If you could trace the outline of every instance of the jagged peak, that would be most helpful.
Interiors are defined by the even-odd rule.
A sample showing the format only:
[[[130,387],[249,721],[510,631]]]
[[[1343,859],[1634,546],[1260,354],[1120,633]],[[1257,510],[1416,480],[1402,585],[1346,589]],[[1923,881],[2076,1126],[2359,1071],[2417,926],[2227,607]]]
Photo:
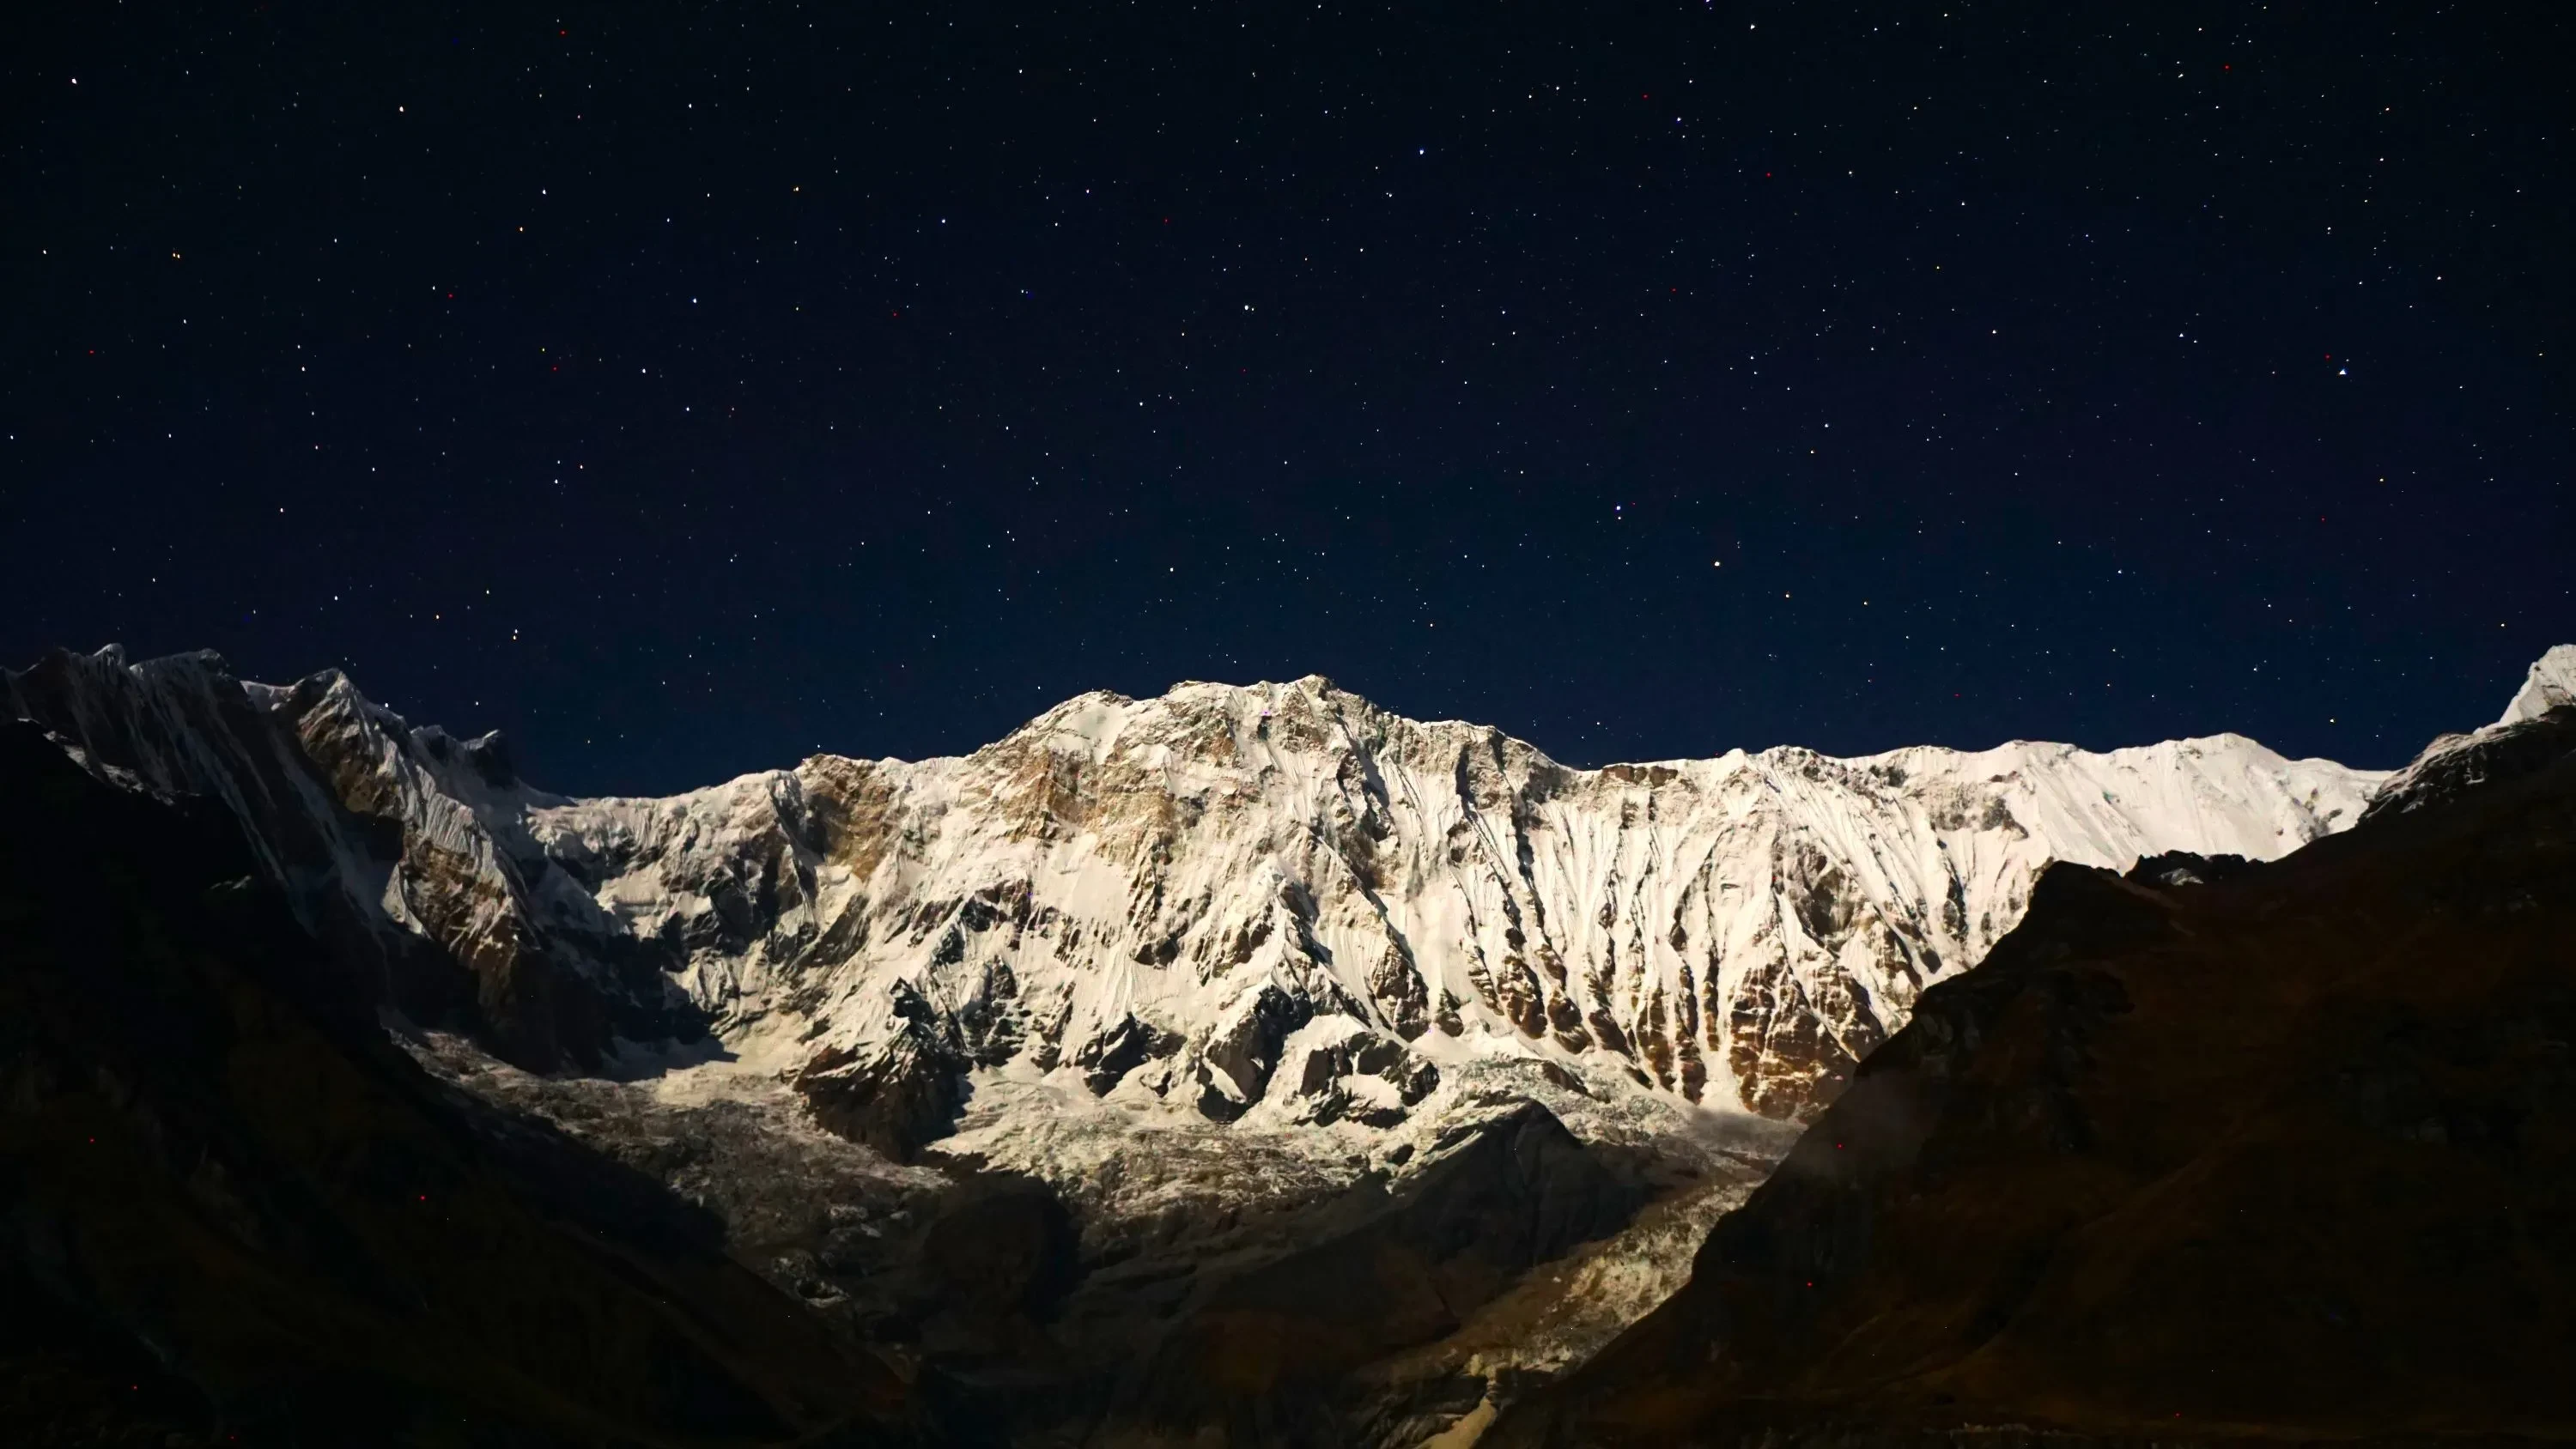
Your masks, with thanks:
[[[81,681],[83,690],[105,686],[113,679],[117,688],[146,688],[186,683],[201,688],[230,684],[238,686],[224,657],[209,649],[132,661],[122,644],[111,642],[88,654],[61,647],[48,650],[23,670],[0,670],[13,696],[29,681],[52,676]]]
[[[326,704],[346,716],[381,731],[399,741],[408,741],[418,747],[424,730],[435,730],[443,739],[447,732],[436,724],[416,729],[403,715],[368,696],[344,670],[330,666],[306,675],[284,688],[246,683],[242,686],[256,696],[266,690],[293,703],[291,707],[301,712]]]
[[[1050,707],[1001,739],[972,752],[975,757],[1013,753],[1033,747],[1059,749],[1078,740],[1079,748],[1095,753],[1114,750],[1123,738],[1162,742],[1168,727],[1206,724],[1221,719],[1249,726],[1300,700],[1343,708],[1350,702],[1374,712],[1368,702],[1349,695],[1326,696],[1330,684],[1317,674],[1285,684],[1266,681],[1245,685],[1216,681],[1185,680],[1174,683],[1162,695],[1138,698],[1105,689],[1086,691]]]
[[[2529,667],[2524,683],[2511,700],[2497,723],[2503,725],[2536,719],[2555,708],[2576,703],[2576,644],[2560,644],[2549,649]]]
[[[1320,674],[1309,674],[1290,681],[1260,680],[1242,684],[1212,680],[1183,680],[1174,682],[1161,696],[1143,700],[1122,702],[1146,704],[1184,704],[1211,698],[1239,702],[1275,702],[1290,694],[1319,699],[1336,697],[1374,710],[1375,706],[1362,697],[1340,689],[1328,678]]]
[[[2443,734],[2426,746],[2409,764],[2386,779],[2365,810],[2364,821],[2405,813],[2454,797],[2465,788],[2530,772],[2558,758],[2576,728],[2576,645],[2556,645],[2529,668],[2524,682],[2498,721],[2471,732]]]
[[[521,785],[508,744],[501,732],[495,729],[469,739],[459,739],[438,725],[429,725],[410,732],[411,743],[422,753],[439,764],[457,763],[471,768],[487,788],[506,791]]]
[[[235,677],[229,661],[220,653],[210,648],[159,656],[123,666],[147,677],[178,675],[197,675],[229,679]],[[109,645],[93,657],[121,664],[125,654],[120,646]],[[117,651],[111,660],[108,654],[109,648]]]
[[[1359,728],[1368,748],[1447,748],[1460,742],[1503,751],[1575,778],[1630,779],[1642,773],[1675,772],[1705,778],[1743,768],[1972,768],[1987,762],[2007,770],[2078,758],[2107,759],[2249,753],[2271,761],[2280,758],[2258,742],[2232,731],[2091,753],[2068,743],[2014,739],[1982,751],[1923,745],[1852,757],[1832,756],[1799,745],[1778,745],[1750,752],[1739,747],[1708,757],[1611,762],[1592,768],[1565,766],[1538,746],[1494,725],[1459,719],[1419,720],[1395,713],[1315,672],[1285,681],[1178,680],[1158,696],[1135,698],[1105,688],[1076,693],[969,757],[1037,748],[1104,754],[1118,750],[1122,739],[1136,745],[1173,743],[1178,729],[1211,727],[1229,719],[1239,731],[1259,728],[1277,715],[1315,709],[1323,734],[1284,735],[1286,747],[1347,748],[1344,732]],[[125,672],[141,680],[195,678],[233,682],[264,703],[287,695],[305,707],[327,699],[420,750],[436,748],[424,729],[473,759],[487,780],[520,783],[505,741],[491,734],[471,742],[454,741],[438,726],[413,727],[401,714],[369,698],[342,668],[324,668],[283,689],[237,680],[224,656],[206,649],[131,662],[123,645],[112,642],[87,655],[54,651],[74,667]],[[2576,645],[2561,645],[2536,662],[2507,719],[2576,697]],[[894,760],[868,761],[824,751],[808,761],[844,760],[853,765],[906,763]],[[793,771],[753,772],[762,780]]]
[[[2241,755],[2268,762],[2334,765],[2324,760],[2288,762],[2257,740],[2233,731],[2094,751],[2066,742],[2014,738],[1981,750],[1922,744],[1861,756],[1834,756],[1802,745],[1778,744],[1754,752],[1738,747],[1710,756],[1609,762],[1593,767],[1564,766],[1537,745],[1490,724],[1460,719],[1413,719],[1338,687],[1320,673],[1288,681],[1177,681],[1159,696],[1132,697],[1107,690],[1088,691],[1063,701],[976,754],[1040,746],[1105,754],[1127,747],[1169,743],[1168,729],[1230,719],[1240,727],[1256,726],[1300,704],[1323,708],[1336,731],[1365,725],[1374,747],[1401,749],[1404,739],[1443,748],[1457,741],[1498,747],[1579,779],[1628,780],[1643,774],[1671,772],[1703,779],[1754,766],[1771,769],[1972,768],[1987,766],[2007,771],[2079,761],[2139,762]]]

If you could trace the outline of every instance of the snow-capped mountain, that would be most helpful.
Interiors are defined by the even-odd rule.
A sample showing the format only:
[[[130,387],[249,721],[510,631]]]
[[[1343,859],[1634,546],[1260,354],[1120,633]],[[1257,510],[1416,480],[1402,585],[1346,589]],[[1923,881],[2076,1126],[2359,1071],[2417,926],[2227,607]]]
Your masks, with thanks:
[[[637,1063],[677,1042],[798,1089],[825,1125],[901,1156],[948,1131],[977,1083],[1036,1080],[1219,1122],[1397,1124],[1450,1073],[1518,1058],[1663,1099],[1791,1118],[1819,1108],[1931,982],[1969,967],[2019,919],[2038,871],[2058,859],[2117,868],[2166,850],[2272,858],[2353,821],[2383,775],[2279,755],[2233,734],[2099,753],[2021,741],[1974,753],[1923,747],[1846,760],[1794,748],[1577,771],[1487,726],[1396,717],[1316,676],[1281,685],[1182,684],[1156,700],[1085,694],[969,756],[913,762],[830,756],[669,798],[575,800],[521,783],[500,741],[412,728],[332,671],[283,687],[241,682],[207,653],[130,664],[113,650],[55,655],[8,680],[13,712],[40,722],[93,769],[142,788],[220,798],[315,927],[382,971],[381,998],[418,1020],[466,1019],[499,1054],[527,1068]],[[2537,665],[2527,693],[2565,688],[2576,649]]]
[[[2530,667],[2526,679],[2497,723],[2503,725],[2535,720],[2552,709],[2576,703],[2576,645],[2560,645],[2552,648]]]
[[[2040,743],[1835,759],[1796,749],[1577,771],[1487,727],[1395,717],[1321,680],[1073,699],[971,756],[914,762],[823,757],[666,799],[565,799],[519,780],[502,741],[413,728],[332,672],[281,687],[240,682],[211,654],[130,663],[112,649],[5,676],[9,705],[97,776],[132,790],[218,803],[346,978],[341,1012],[386,1010],[414,1063],[540,1141],[568,1137],[714,1216],[730,1254],[880,1352],[971,1389],[958,1442],[1179,1442],[1228,1415],[1303,1415],[1300,1443],[1451,1444],[1598,1351],[1690,1277],[1693,1245],[1746,1196],[1929,984],[1968,969],[2016,925],[2051,861],[2150,869],[2166,885],[2234,874],[2220,855],[2277,857],[2322,834],[2529,766],[2540,713],[2576,684],[2576,648],[2543,658],[2504,723],[2441,741],[2396,776],[2284,758],[2233,735],[2096,754]]]
[[[2576,705],[2576,644],[2553,647],[2529,668],[2525,681],[2497,722],[2465,733],[2444,734],[2427,745],[2417,757],[2385,780],[2364,809],[2364,819],[2404,814],[2450,801],[2473,789],[2547,767],[2559,754],[2556,728],[2542,728],[2543,717]]]

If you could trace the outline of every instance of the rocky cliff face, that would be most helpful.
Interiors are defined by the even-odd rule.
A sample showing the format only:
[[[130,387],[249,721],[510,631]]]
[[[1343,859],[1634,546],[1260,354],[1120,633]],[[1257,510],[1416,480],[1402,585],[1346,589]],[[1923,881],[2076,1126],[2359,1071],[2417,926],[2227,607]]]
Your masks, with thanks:
[[[188,1446],[330,1444],[904,1445],[931,1442],[917,1394],[888,1366],[725,1254],[725,1224],[642,1174],[440,1085],[388,1041],[369,1002],[264,882],[222,810],[175,808],[99,783],[23,722],[0,723],[0,1306],[0,1443]]]
[[[1315,677],[1279,686],[1182,685],[1158,700],[1084,695],[971,756],[914,763],[825,757],[668,799],[564,800],[520,783],[500,742],[411,728],[331,672],[282,688],[238,681],[206,654],[129,664],[114,652],[53,656],[8,682],[15,712],[41,723],[94,768],[153,790],[220,798],[313,926],[383,973],[386,998],[422,1020],[466,1019],[507,1060],[594,1069],[624,1045],[715,1040],[744,1066],[796,1082],[825,1121],[901,1156],[948,1129],[978,1074],[1053,1075],[1103,1097],[1142,1095],[1207,1117],[1396,1123],[1460,1063],[1490,1054],[1609,1065],[1639,1092],[1793,1118],[1828,1102],[1860,1057],[1905,1021],[1922,988],[1970,965],[2019,920],[2037,871],[2056,859],[2117,868],[2166,849],[2271,858],[2351,822],[2379,777],[2223,736],[2099,754],[2019,742],[1976,754],[1920,748],[1849,761],[1790,750],[1575,771],[1488,727],[1397,718]]]

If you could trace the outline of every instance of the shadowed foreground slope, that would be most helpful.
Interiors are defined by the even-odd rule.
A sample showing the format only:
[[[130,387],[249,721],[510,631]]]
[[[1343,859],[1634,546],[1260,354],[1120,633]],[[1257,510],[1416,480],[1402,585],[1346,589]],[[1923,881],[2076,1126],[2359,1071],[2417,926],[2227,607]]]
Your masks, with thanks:
[[[879,1444],[907,1439],[906,1392],[889,1371],[720,1252],[718,1224],[653,1184],[529,1123],[506,1121],[434,1083],[384,1040],[371,1002],[358,1002],[253,869],[230,820],[115,789],[86,775],[29,725],[0,725],[0,1302],[0,1439],[10,1443],[580,1445]]]
[[[2024,923],[1973,973],[1934,988],[1763,1188],[1711,1232],[1688,1287],[1578,1373],[1498,1424],[1489,1445],[1896,1444],[1996,1428],[2109,1440],[2576,1437],[2576,747],[2576,710],[2548,717],[2444,745],[2358,828],[2283,859],[2172,886],[2169,872],[2051,868]]]

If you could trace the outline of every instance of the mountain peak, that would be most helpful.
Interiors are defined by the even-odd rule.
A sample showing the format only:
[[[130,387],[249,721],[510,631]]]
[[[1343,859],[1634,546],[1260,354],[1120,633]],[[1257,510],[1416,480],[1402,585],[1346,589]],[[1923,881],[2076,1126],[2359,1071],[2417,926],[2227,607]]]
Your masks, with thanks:
[[[2514,696],[2497,724],[2510,724],[2535,719],[2552,709],[2576,703],[2576,644],[2561,644],[2550,649],[2531,665],[2521,689]]]
[[[2381,785],[2365,811],[2364,820],[2412,812],[2453,798],[2466,789],[2541,768],[2556,759],[2556,741],[2568,727],[2564,720],[2549,721],[2552,712],[2576,705],[2576,645],[2558,645],[2546,652],[2530,667],[2524,683],[2497,722],[2470,732],[2441,735]]]

